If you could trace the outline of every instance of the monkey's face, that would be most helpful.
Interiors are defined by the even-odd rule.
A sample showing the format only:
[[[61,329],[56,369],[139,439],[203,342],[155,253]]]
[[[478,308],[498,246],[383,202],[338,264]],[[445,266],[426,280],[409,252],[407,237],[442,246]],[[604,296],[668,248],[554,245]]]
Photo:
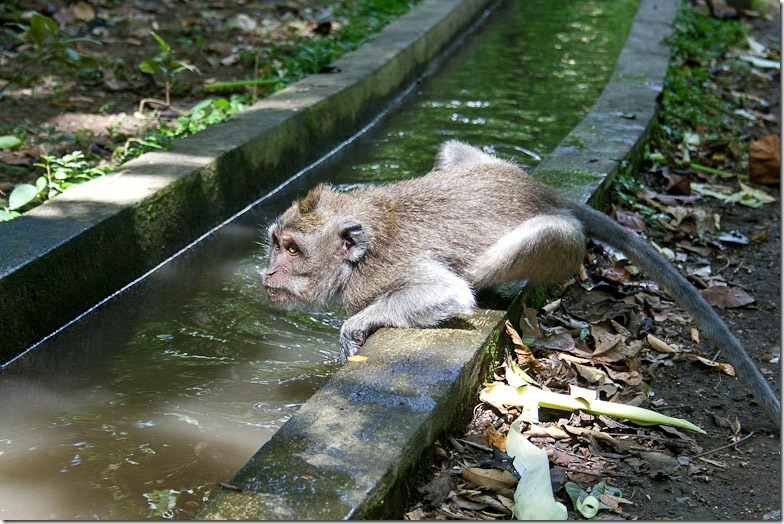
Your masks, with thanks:
[[[298,305],[322,305],[341,292],[355,265],[364,254],[368,243],[361,226],[355,223],[342,222],[322,225],[320,229],[304,232],[284,227],[279,221],[269,228],[269,264],[263,273],[263,283],[269,300],[286,307]]]
[[[300,246],[306,243],[303,235],[290,232],[274,225],[270,230],[269,239],[269,264],[263,274],[263,282],[267,296],[270,301],[286,306],[315,303],[315,297],[309,296],[310,283],[313,278],[312,256]]]
[[[269,300],[286,306],[301,305],[320,305],[340,294],[356,265],[365,255],[370,243],[369,238],[358,221],[346,218],[345,210],[335,202],[342,197],[324,184],[313,189],[302,199],[296,202],[268,228],[270,261],[268,267],[264,270],[263,281]]]

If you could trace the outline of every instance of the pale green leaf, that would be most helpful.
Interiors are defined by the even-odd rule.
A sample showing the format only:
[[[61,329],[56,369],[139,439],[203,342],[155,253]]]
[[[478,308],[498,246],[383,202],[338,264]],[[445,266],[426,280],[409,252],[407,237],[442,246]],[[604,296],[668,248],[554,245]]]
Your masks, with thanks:
[[[19,138],[13,135],[4,135],[0,137],[0,150],[14,149],[20,146],[22,142]]]
[[[9,210],[17,210],[34,200],[38,192],[37,188],[33,185],[29,184],[21,184],[14,189],[9,196],[8,205]]]

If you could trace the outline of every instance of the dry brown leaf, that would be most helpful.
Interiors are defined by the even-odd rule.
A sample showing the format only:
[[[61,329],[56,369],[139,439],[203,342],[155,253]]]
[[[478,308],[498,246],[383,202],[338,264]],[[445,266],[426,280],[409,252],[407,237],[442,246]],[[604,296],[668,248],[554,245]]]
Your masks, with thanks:
[[[682,175],[674,173],[669,173],[664,176],[667,178],[667,185],[665,189],[667,193],[687,196],[691,195],[691,178],[689,174]]]
[[[609,381],[609,378],[606,373],[596,367],[583,365],[578,363],[571,363],[577,373],[586,380],[589,384],[602,384]]]
[[[699,291],[703,297],[710,305],[725,308],[735,308],[744,306],[755,302],[754,298],[741,288],[728,286],[712,286]]]
[[[615,362],[624,360],[633,357],[638,353],[639,349],[625,344],[623,335],[616,333],[609,322],[602,322],[591,325],[591,334],[595,341],[595,349],[592,356],[598,361],[603,362]]]
[[[501,500],[502,496],[499,495],[493,496],[486,494],[470,495],[469,500],[479,503],[484,504],[484,508],[491,508],[494,510],[500,511],[507,514],[511,508],[506,506]]]
[[[525,307],[519,323],[521,330],[522,336],[530,336],[535,338],[543,336],[538,326],[537,310],[527,307]]]
[[[488,507],[484,502],[479,502],[471,500],[462,497],[458,497],[454,500],[460,509],[473,510],[482,510]]]
[[[539,373],[545,370],[547,368],[534,357],[530,349],[522,340],[519,334],[514,328],[509,320],[505,320],[505,328],[507,333],[510,337],[514,346],[514,350],[518,357],[519,364],[522,368],[527,366],[535,373]]]
[[[430,500],[433,506],[437,507],[447,500],[448,497],[451,490],[451,484],[448,472],[447,474],[438,475],[431,481],[423,487],[417,490],[428,500]]]
[[[764,136],[750,144],[748,165],[749,169],[749,180],[754,183],[773,185],[778,185],[780,181],[781,160],[780,151],[781,144],[779,134],[770,134]]]
[[[584,459],[573,454],[563,450],[557,447],[548,448],[548,452],[552,448],[553,458],[556,464],[564,466],[577,462],[583,462]]]
[[[427,516],[423,508],[419,507],[409,512],[404,515],[404,519],[407,520],[417,521],[420,520],[426,520]]]
[[[529,428],[521,434],[527,437],[542,438],[554,438],[560,440],[571,438],[569,434],[559,427],[555,426],[542,426],[535,424],[531,424]]]
[[[690,355],[695,359],[704,364],[708,366],[717,368],[724,373],[730,376],[735,376],[736,374],[734,367],[727,363],[722,363],[718,362],[696,355]]]
[[[618,497],[611,495],[607,493],[602,493],[600,496],[600,501],[610,507],[612,511],[617,512],[621,511],[619,504],[635,504],[629,500],[622,497]]]
[[[565,353],[557,353],[557,357],[558,359],[566,362],[582,364],[591,364],[593,361],[593,359],[586,357],[582,357]]]
[[[511,510],[515,504],[513,499],[504,496],[500,494],[496,494],[496,495],[498,499],[507,509]]]
[[[506,435],[501,434],[498,430],[495,429],[492,425],[488,424],[485,428],[485,434],[486,434],[488,443],[491,448],[494,446],[498,447],[502,451],[506,451]]]
[[[575,347],[575,342],[573,337],[568,333],[560,333],[555,335],[537,339],[535,343],[535,347],[540,347],[551,350],[560,351],[572,351]]]
[[[510,488],[516,485],[518,481],[511,472],[505,470],[493,469],[469,468],[465,468],[462,473],[462,478],[471,484],[483,487],[499,489],[506,488]]]
[[[639,372],[635,370],[627,371],[619,371],[615,370],[608,366],[606,366],[605,369],[610,378],[614,381],[620,381],[625,383],[631,386],[635,386],[639,385],[642,381],[643,377]]]
[[[614,216],[615,220],[627,228],[636,231],[645,231],[646,226],[643,218],[636,213],[632,213],[619,209],[615,209]]]
[[[568,425],[564,425],[564,430],[574,435],[583,436],[591,436],[599,440],[605,441],[614,447],[617,447],[619,442],[609,434],[591,429]]]
[[[624,285],[631,285],[632,281],[631,275],[626,268],[614,265],[609,265],[597,269],[597,273],[606,280]]]

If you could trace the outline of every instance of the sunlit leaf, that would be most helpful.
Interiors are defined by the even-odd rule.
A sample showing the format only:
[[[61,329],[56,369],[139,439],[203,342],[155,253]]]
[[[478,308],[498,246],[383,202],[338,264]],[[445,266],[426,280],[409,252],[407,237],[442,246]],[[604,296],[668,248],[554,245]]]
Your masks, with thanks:
[[[650,410],[630,405],[563,394],[543,390],[531,385],[514,388],[505,384],[495,383],[482,389],[480,393],[480,400],[496,406],[516,406],[522,408],[526,420],[538,421],[538,411],[539,407],[571,411],[581,410],[587,413],[598,415],[603,415],[630,420],[641,425],[649,425],[664,424],[682,428],[701,433],[705,433],[702,429],[685,420],[667,416]]]
[[[154,59],[146,59],[139,63],[139,69],[143,72],[149,74],[153,74],[162,73],[163,69],[161,65]]]
[[[8,208],[11,210],[17,210],[34,200],[38,192],[36,186],[29,184],[21,184],[14,189],[9,196],[8,203]]]
[[[716,368],[720,370],[724,373],[730,376],[736,376],[736,373],[734,367],[727,363],[722,363],[712,360],[696,355],[690,355],[695,359],[707,366]]]
[[[17,137],[13,135],[4,135],[0,137],[0,150],[15,149],[19,147],[23,142]]]
[[[748,55],[738,57],[742,60],[751,64],[756,67],[767,69],[780,69],[780,63],[777,61],[766,59]]]

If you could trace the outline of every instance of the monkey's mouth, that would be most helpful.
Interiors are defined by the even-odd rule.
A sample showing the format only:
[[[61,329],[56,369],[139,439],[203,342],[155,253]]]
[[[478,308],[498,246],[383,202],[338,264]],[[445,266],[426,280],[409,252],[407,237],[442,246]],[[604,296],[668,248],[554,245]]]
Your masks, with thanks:
[[[294,301],[294,295],[290,291],[286,289],[281,287],[265,286],[267,297],[270,301],[275,303],[290,302]]]

